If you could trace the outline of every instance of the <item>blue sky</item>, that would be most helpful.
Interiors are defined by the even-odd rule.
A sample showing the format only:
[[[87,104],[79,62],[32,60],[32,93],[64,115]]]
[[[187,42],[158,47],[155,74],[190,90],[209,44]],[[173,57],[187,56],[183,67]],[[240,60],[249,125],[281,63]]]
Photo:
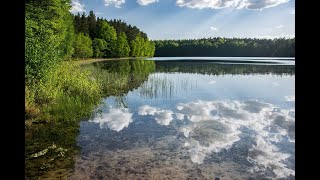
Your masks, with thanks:
[[[109,19],[121,19],[130,24],[135,25],[141,30],[146,33],[150,39],[190,39],[208,37],[248,37],[267,38],[290,37],[295,37],[295,0],[72,0],[72,13],[83,12],[89,13],[92,9],[98,17],[103,17]]]

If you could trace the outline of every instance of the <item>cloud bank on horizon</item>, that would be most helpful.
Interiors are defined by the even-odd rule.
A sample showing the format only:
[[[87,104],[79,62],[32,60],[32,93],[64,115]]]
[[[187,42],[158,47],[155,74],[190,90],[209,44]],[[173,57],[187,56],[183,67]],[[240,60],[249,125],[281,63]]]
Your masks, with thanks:
[[[207,8],[214,9],[231,8],[242,9],[261,10],[265,8],[268,8],[277,6],[281,4],[289,2],[289,0],[176,0],[176,5],[180,7],[185,7],[198,9],[202,9]],[[85,6],[78,1],[80,0],[72,0],[71,4],[72,6],[72,13],[85,12],[84,7],[82,6]],[[113,5],[117,8],[121,8],[121,5],[125,4],[127,2],[124,0],[104,0],[104,2],[105,6],[109,6]],[[161,0],[136,0],[136,4],[137,3],[142,6],[145,6],[150,4],[159,2]]]
[[[176,3],[178,6],[183,7],[196,8],[198,9],[209,8],[213,9],[230,8],[242,9],[243,8],[255,10],[261,10],[265,8],[267,8],[274,7],[280,4],[286,3],[290,0],[177,0]]]

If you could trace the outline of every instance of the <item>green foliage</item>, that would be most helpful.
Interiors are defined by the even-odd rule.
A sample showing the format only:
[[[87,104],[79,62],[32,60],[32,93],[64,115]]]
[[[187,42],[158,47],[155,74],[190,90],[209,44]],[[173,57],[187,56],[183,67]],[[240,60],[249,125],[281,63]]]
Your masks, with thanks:
[[[74,48],[73,46],[75,39],[75,35],[73,22],[73,18],[71,14],[69,13],[67,13],[65,17],[64,15],[66,27],[67,28],[66,32],[66,36],[64,40],[62,41],[61,46],[61,51],[63,55],[63,59],[66,60],[71,58],[74,52]]]
[[[70,14],[68,11],[69,6],[65,0],[48,0],[44,1],[29,1],[26,5],[26,14],[25,19],[26,23],[25,36],[25,51],[26,73],[26,77],[27,83],[41,79],[48,69],[50,69],[52,65],[66,57],[65,52],[69,52],[73,50],[67,45],[63,44],[64,41],[69,38],[68,35],[73,32],[70,29],[70,22],[65,20]]]
[[[108,23],[113,26],[116,30],[117,34],[119,34],[124,31],[127,37],[127,41],[129,42],[133,40],[139,35],[145,39],[147,39],[148,38],[146,33],[143,32],[135,26],[128,25],[127,23],[121,20],[117,20],[115,19],[108,21]]]
[[[160,40],[154,41],[156,48],[155,55],[159,57],[164,56],[217,56],[227,56],[260,57],[295,57],[295,38],[291,39],[280,38],[276,39],[237,38],[219,38],[205,38],[201,39],[181,40]]]
[[[121,32],[118,37],[117,39],[115,48],[114,53],[114,57],[129,57],[130,47],[126,39],[126,36],[124,32]]]
[[[151,42],[147,39],[142,38],[141,36],[137,36],[133,41],[131,41],[130,45],[131,49],[130,56],[135,57],[152,57],[154,55],[155,47],[155,46],[154,42]]]
[[[115,29],[106,22],[104,20],[101,24],[100,29],[98,31],[98,37],[105,40],[107,44],[107,46],[104,53],[105,53],[104,56],[107,57],[112,57],[112,54],[114,50],[116,45],[117,35]]]
[[[103,57],[103,51],[107,48],[107,44],[105,40],[103,39],[95,38],[93,41],[92,45],[93,47],[93,57],[99,58]]]
[[[101,86],[101,89],[103,96],[118,95],[122,95],[129,92],[129,91],[138,87],[145,81],[147,80],[149,74],[155,71],[155,61],[133,60],[120,60],[122,61],[114,60],[111,61],[101,62],[91,63],[93,64],[84,65],[83,68],[92,72],[92,76],[98,81]]]
[[[61,62],[53,68],[47,73],[39,84],[34,89],[36,93],[35,103],[41,105],[44,112],[50,114],[52,119],[57,120],[75,120],[80,118],[91,113],[92,107],[98,103],[100,96],[100,85],[96,80],[92,78],[89,71],[84,71],[77,65],[72,62]]]
[[[74,43],[74,52],[73,57],[80,58],[87,58],[92,57],[93,53],[92,45],[92,41],[89,36],[82,34],[84,33],[80,33],[76,35]]]

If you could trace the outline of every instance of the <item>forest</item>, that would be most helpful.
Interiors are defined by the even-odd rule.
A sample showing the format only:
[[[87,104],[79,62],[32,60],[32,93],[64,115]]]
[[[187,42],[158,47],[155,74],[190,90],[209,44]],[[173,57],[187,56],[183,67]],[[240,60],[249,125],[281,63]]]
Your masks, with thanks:
[[[149,41],[147,34],[139,30],[136,26],[132,26],[121,20],[112,19],[108,21],[107,19],[96,17],[93,11],[90,11],[87,17],[85,13],[74,15],[73,18],[75,37],[74,47],[75,49],[73,57],[78,58],[87,58],[94,57],[92,58],[133,57],[153,57],[155,49],[155,46],[153,42]]]
[[[156,47],[155,56],[158,57],[222,57],[220,56],[229,57],[295,57],[295,38],[289,39],[284,38],[270,39],[246,38],[226,38],[217,37],[213,38],[192,39],[180,40],[157,40],[153,41]]]
[[[147,34],[143,32],[138,28],[123,21],[114,19],[108,21],[107,19],[96,17],[93,11],[90,11],[88,15],[84,13],[75,15],[70,12],[71,7],[70,0],[27,0],[25,4],[25,82],[26,86],[25,91],[25,103],[26,119],[34,121],[43,120],[76,119],[90,113],[93,107],[97,105],[102,95],[104,84],[103,86],[102,81],[93,76],[91,72],[74,63],[74,60],[92,58],[146,57],[151,57],[154,55],[155,47],[154,43],[148,39]]]

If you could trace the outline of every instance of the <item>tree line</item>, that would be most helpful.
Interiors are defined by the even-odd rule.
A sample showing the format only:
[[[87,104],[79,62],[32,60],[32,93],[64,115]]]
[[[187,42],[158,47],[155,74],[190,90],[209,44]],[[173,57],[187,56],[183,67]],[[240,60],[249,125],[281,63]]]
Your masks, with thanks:
[[[103,18],[96,17],[93,11],[90,11],[87,17],[85,13],[73,15],[75,32],[76,36],[75,41],[75,49],[73,57],[78,58],[87,58],[91,57],[98,58],[105,57],[109,58],[114,57],[151,57],[154,55],[155,47],[154,43],[149,40],[146,33],[139,30],[136,26],[132,26],[121,20],[114,19],[109,21]]]
[[[137,57],[150,57],[154,56],[155,46],[154,42],[148,40],[147,34],[141,31],[135,26],[129,25],[125,22],[120,20],[107,20],[103,18],[97,18],[92,10],[87,16],[86,13],[74,15],[70,13],[71,6],[69,0],[27,0],[25,7],[26,11],[25,22],[26,26],[25,33],[25,51],[26,73],[26,79],[31,81],[42,78],[46,71],[62,60],[85,58]]]
[[[187,56],[194,57],[210,57],[214,56],[239,57],[295,57],[295,38],[291,38],[287,39],[285,38],[269,39],[247,38],[225,38],[218,37],[214,38],[191,39],[181,40],[157,40],[153,41],[156,47],[155,56],[158,57],[183,57]]]

